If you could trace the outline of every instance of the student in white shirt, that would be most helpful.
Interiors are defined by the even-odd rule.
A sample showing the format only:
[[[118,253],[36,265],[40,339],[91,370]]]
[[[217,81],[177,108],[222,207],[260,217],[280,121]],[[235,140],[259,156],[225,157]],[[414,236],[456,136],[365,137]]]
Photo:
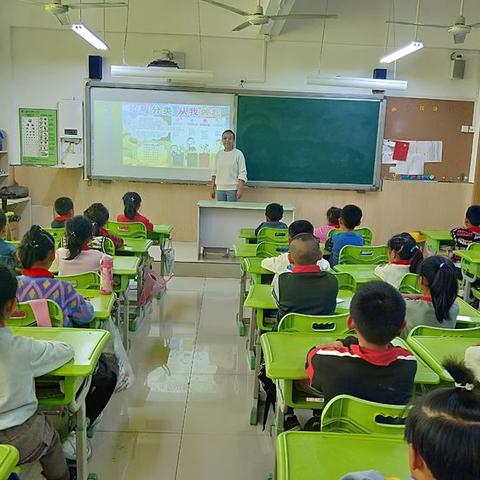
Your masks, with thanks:
[[[53,371],[69,361],[74,356],[74,350],[70,345],[61,342],[37,340],[31,338],[13,335],[11,329],[5,327],[5,320],[10,317],[16,306],[17,280],[14,274],[6,267],[0,266],[0,333],[0,383],[2,387],[0,398],[0,443],[12,445],[18,449],[20,457],[19,464],[41,461],[44,477],[50,480],[68,480],[70,476],[62,449],[59,436],[46,416],[38,412],[38,401],[36,396],[34,379]]]
[[[423,255],[418,247],[414,238],[408,233],[405,232],[394,236],[389,240],[387,245],[388,249],[388,255],[389,263],[384,265],[377,266],[375,270],[375,274],[384,281],[390,284],[396,288],[398,288],[404,276],[408,273],[417,273],[420,265],[423,259]]]
[[[291,268],[288,251],[275,257],[271,257],[263,259],[261,265],[264,268],[276,274],[271,285],[277,285],[279,274],[290,271]],[[312,224],[306,220],[298,220],[293,222],[292,222],[288,228],[288,239],[289,244],[295,236],[304,233],[313,234],[314,229]],[[317,263],[321,271],[326,271],[330,270],[330,265],[328,261],[322,258]]]
[[[215,167],[212,173],[212,185],[211,198],[220,201],[227,201],[234,202],[241,199],[244,187],[247,181],[247,173],[244,155],[242,152],[234,147],[235,135],[232,130],[225,130],[222,135],[222,142],[225,149],[217,153],[215,161]]]
[[[93,238],[93,226],[91,221],[84,216],[79,215],[74,217],[66,222],[66,248],[59,248],[57,252],[58,270],[60,276],[79,274],[93,271],[97,273],[100,269],[100,261],[106,254],[88,247]]]

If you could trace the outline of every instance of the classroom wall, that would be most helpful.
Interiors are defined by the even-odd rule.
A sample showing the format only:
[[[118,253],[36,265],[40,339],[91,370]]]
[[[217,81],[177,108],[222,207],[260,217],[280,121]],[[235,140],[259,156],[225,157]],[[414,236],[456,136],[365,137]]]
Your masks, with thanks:
[[[394,233],[425,228],[448,228],[462,224],[466,207],[471,203],[473,184],[408,182],[385,181],[382,192],[361,193],[335,190],[330,191],[318,190],[247,188],[243,201],[291,203],[296,206],[295,218],[299,219],[306,218],[316,225],[323,223],[326,210],[333,205],[340,207],[348,203],[354,203],[360,206],[364,213],[362,224],[373,229],[375,243],[385,243]],[[118,182],[108,183],[82,180],[81,171],[34,167],[15,167],[15,177],[19,183],[29,185],[33,203],[36,207],[33,212],[34,220],[44,225],[51,219],[53,202],[57,196],[70,195],[74,200],[76,212],[80,213],[94,201],[106,203],[113,217],[122,210],[121,196],[128,190],[138,191],[143,199],[142,212],[155,222],[173,224],[175,228],[174,239],[180,241],[196,241],[196,201],[210,199],[208,186],[148,183],[142,182]]]

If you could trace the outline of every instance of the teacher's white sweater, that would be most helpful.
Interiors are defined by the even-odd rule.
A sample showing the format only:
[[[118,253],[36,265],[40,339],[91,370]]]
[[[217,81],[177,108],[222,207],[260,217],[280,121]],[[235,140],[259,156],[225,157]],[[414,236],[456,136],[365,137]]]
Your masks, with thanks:
[[[216,176],[216,186],[217,190],[236,190],[237,188],[238,180],[243,180],[246,184],[247,180],[247,173],[244,155],[240,150],[235,148],[229,152],[223,151],[219,151],[216,156],[215,163],[215,168],[213,169],[212,176]]]

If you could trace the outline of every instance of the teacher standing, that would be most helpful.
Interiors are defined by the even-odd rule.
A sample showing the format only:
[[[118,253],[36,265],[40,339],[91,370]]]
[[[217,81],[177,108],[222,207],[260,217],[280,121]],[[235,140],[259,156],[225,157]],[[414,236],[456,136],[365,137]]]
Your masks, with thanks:
[[[244,155],[242,152],[234,147],[235,135],[232,130],[225,130],[222,135],[222,142],[225,149],[218,152],[216,156],[214,169],[212,173],[212,185],[211,198],[215,198],[219,201],[225,201],[234,202],[241,199],[244,187],[247,181],[247,173]]]

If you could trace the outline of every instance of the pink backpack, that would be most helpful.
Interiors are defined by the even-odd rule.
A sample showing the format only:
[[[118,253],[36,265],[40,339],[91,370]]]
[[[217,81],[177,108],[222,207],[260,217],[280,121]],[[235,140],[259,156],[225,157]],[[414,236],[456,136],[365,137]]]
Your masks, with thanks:
[[[143,306],[149,302],[161,292],[167,289],[167,284],[170,280],[174,274],[170,274],[166,279],[161,276],[155,272],[152,268],[145,268],[143,274],[143,285],[139,301],[139,305]]]

